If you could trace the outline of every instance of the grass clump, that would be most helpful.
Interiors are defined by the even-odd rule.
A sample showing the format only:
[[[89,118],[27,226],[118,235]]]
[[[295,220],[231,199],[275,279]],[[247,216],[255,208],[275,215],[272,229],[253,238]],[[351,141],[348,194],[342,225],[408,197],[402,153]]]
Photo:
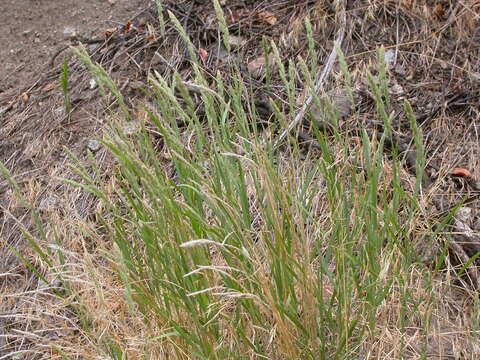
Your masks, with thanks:
[[[98,196],[103,205],[104,232],[115,242],[109,258],[123,284],[130,311],[141,316],[146,326],[157,330],[146,342],[153,343],[178,358],[227,359],[237,358],[344,359],[366,356],[377,334],[378,311],[396,288],[401,290],[415,261],[410,230],[416,225],[413,218],[417,202],[405,192],[400,182],[400,161],[385,168],[383,139],[378,143],[365,132],[354,146],[342,140],[342,146],[329,145],[326,135],[317,133],[317,140],[323,150],[320,156],[310,153],[300,162],[299,146],[293,138],[292,150],[274,151],[271,145],[275,140],[259,132],[250,132],[241,94],[249,91],[240,77],[234,78],[229,87],[217,80],[218,93],[202,85],[197,87],[204,102],[206,119],[202,123],[195,112],[186,85],[178,76],[168,80],[156,73],[150,80],[157,104],[157,111],[150,110],[147,125],[162,135],[163,153],[168,154],[169,162],[162,161],[146,125],[138,135],[128,136],[113,125],[104,143],[117,159],[117,174],[114,188],[100,185],[78,161],[76,169],[83,182],[75,184]],[[291,83],[296,67],[290,62],[289,71],[282,74],[292,107],[295,89]],[[412,306],[406,287],[402,307]],[[393,319],[392,326],[401,326],[403,319]],[[177,93],[181,94],[187,106],[180,104]],[[198,78],[198,83],[205,84],[205,79]],[[389,116],[382,110],[379,116]]]
[[[415,197],[403,180],[401,158],[395,154],[388,162],[384,144],[392,129],[383,51],[379,50],[379,79],[369,75],[368,80],[376,101],[377,117],[382,120],[386,131],[381,137],[363,130],[355,139],[339,132],[336,111],[331,103],[325,109],[333,125],[333,137],[316,131],[315,137],[321,151],[303,153],[296,137],[291,137],[281,150],[275,149],[276,135],[256,130],[255,114],[247,113],[244,104],[253,98],[248,85],[236,70],[228,84],[217,76],[212,87],[203,76],[194,47],[173,14],[168,14],[187,44],[194,70],[195,82],[186,84],[177,73],[168,80],[157,73],[150,75],[153,107],[146,109],[147,117],[138,133],[125,135],[120,124],[112,123],[102,142],[116,159],[115,177],[105,182],[92,157],[90,170],[79,159],[73,168],[81,181],[65,181],[95,195],[99,199],[97,236],[113,241],[105,246],[105,258],[122,284],[127,311],[132,318],[140,318],[145,330],[141,350],[134,355],[145,358],[210,359],[347,359],[383,356],[376,344],[385,333],[385,328],[402,335],[412,322],[419,323],[425,338],[429,332],[429,308],[434,294],[415,293],[412,283],[414,277],[431,280],[418,261],[415,249],[420,181],[413,185]],[[273,123],[286,127],[290,116],[295,113],[297,65],[292,60],[285,69],[276,46],[272,43],[273,52],[285,91],[287,114],[274,103]],[[103,95],[108,89],[115,96],[124,118],[134,121],[120,92],[104,70],[89,59],[83,49],[73,51],[92,72]],[[121,359],[132,356],[127,339],[100,340],[97,347],[112,358]],[[414,127],[418,156],[417,175],[420,179],[424,163],[420,131]],[[203,119],[197,113],[189,90],[193,85],[205,109]],[[302,79],[312,90],[314,84],[306,62],[300,61]],[[354,101],[345,58],[339,57],[350,100]],[[395,347],[393,358],[402,358],[407,346],[402,343]],[[228,28],[220,21],[223,41],[228,50]],[[221,7],[214,1],[217,16],[222,17]],[[429,349],[426,345],[421,351],[425,357]],[[50,256],[37,246],[42,257]],[[410,309],[424,309],[411,315]]]

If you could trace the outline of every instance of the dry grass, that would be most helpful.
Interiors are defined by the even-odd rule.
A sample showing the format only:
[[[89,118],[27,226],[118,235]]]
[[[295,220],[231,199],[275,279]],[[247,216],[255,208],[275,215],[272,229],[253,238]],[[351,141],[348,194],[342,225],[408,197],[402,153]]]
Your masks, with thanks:
[[[13,138],[33,132],[34,127],[45,129],[45,136],[31,141],[21,150],[0,159],[17,174],[26,200],[39,207],[46,222],[46,248],[52,249],[52,267],[47,266],[37,253],[20,240],[19,227],[8,214],[19,217],[21,222],[31,228],[24,206],[7,189],[1,203],[2,223],[0,231],[3,240],[15,247],[50,281],[59,286],[63,296],[58,296],[23,264],[9,256],[0,278],[0,330],[7,342],[0,351],[0,359],[17,358],[60,359],[65,353],[70,358],[100,359],[114,357],[116,349],[130,358],[194,358],[181,348],[188,344],[175,337],[162,335],[172,332],[170,325],[153,311],[141,316],[137,304],[129,302],[124,284],[117,271],[122,268],[120,251],[102,222],[108,214],[105,204],[85,192],[62,183],[57,177],[79,180],[66,166],[70,160],[54,158],[59,152],[60,141],[44,118],[32,123],[25,120],[34,109],[25,109],[26,115],[13,117],[1,127],[2,138]],[[400,85],[405,93],[392,96],[392,105],[398,116],[398,130],[406,132],[401,104],[405,97],[412,102],[419,117],[427,115],[422,124],[429,162],[439,174],[447,174],[452,167],[479,169],[478,106],[474,103],[479,94],[477,85],[480,68],[476,57],[480,1],[442,2],[442,11],[435,2],[379,0],[353,4],[347,11],[350,27],[343,47],[356,90],[361,94],[361,102],[348,122],[356,124],[356,130],[348,126],[342,135],[349,140],[351,153],[363,154],[362,143],[357,130],[359,126],[371,127],[370,119],[375,115],[371,97],[366,88],[365,69],[375,72],[375,46],[382,44],[395,53],[396,64],[390,69],[391,83]],[[477,359],[480,355],[478,342],[479,308],[477,291],[457,277],[460,266],[454,256],[443,258],[445,265],[413,263],[405,269],[400,266],[404,250],[399,243],[398,248],[380,249],[378,254],[379,280],[393,281],[388,295],[373,311],[360,301],[345,314],[345,322],[357,317],[362,324],[369,324],[368,316],[374,314],[375,322],[360,344],[350,350],[357,358],[386,359]],[[281,184],[269,183],[267,172],[258,174],[266,187],[273,194],[283,188],[299,195],[307,182],[312,189],[320,189],[310,200],[311,217],[306,224],[300,208],[288,209],[296,230],[295,251],[302,266],[307,284],[314,280],[320,265],[314,254],[328,250],[317,246],[319,240],[333,235],[335,230],[329,217],[333,211],[321,177],[308,179],[318,159],[318,154],[293,154],[286,151],[278,160]],[[261,312],[265,320],[263,328],[256,326],[245,312],[245,327],[248,337],[268,344],[269,358],[302,358],[295,343],[298,333],[278,311],[271,290],[271,263],[260,255],[269,253],[261,244],[268,239],[268,234],[260,231],[265,227],[265,214],[261,212],[253,171],[244,160],[250,205],[254,220],[249,237],[258,242],[259,252],[253,254],[254,275],[268,302]],[[440,175],[429,192],[420,197],[416,217],[406,219],[403,230],[414,246],[441,248],[449,235],[422,236],[438,218],[431,199],[448,198],[449,204],[461,197],[458,184]],[[273,38],[289,40],[280,52],[287,58],[299,53],[308,58],[305,35],[302,20],[306,6],[287,11]],[[323,59],[330,49],[334,16],[326,3],[319,1],[310,15],[316,38],[319,59]],[[316,306],[317,294],[300,284],[294,289],[304,312],[299,315],[305,327],[314,331],[319,314]],[[112,196],[117,196],[120,182],[114,175],[120,166],[104,148],[94,156],[103,169],[100,180],[105,182],[105,191]],[[332,144],[340,174],[355,174],[355,167],[344,153],[345,149]],[[222,319],[222,331],[218,346],[231,348],[238,329]],[[391,160],[386,155],[382,162],[382,178],[378,188],[391,191],[393,173]],[[235,309],[235,302],[230,298],[220,298],[211,306],[219,309],[218,318],[227,320]],[[334,297],[338,284],[322,276],[325,303]],[[415,179],[407,170],[401,169],[401,182],[408,192],[414,191]],[[212,249],[211,266],[227,266],[225,259]],[[446,106],[450,97],[463,93],[463,105]],[[26,159],[34,159],[40,165],[32,172],[20,162]],[[171,151],[163,154],[166,173],[171,171]],[[73,150],[87,164],[84,148],[78,145]],[[177,53],[172,56],[174,66],[180,65],[182,56]],[[55,282],[55,271],[60,271],[63,279],[62,285]],[[253,351],[245,351],[244,358],[257,358]],[[77,131],[86,134],[101,123]],[[137,114],[148,128],[152,127],[147,118]],[[187,314],[181,312],[175,317],[185,316],[184,325],[189,326]],[[101,114],[92,111],[93,125]],[[175,48],[184,48],[177,36]],[[208,184],[204,184],[204,192],[213,192]],[[219,276],[214,276],[211,281],[219,284]],[[42,178],[31,178],[38,173],[44,174]],[[332,260],[331,271],[339,264]],[[191,142],[191,134],[181,134]],[[337,68],[333,78],[340,78]],[[265,143],[273,140],[263,135]],[[85,134],[82,144],[91,136]],[[312,341],[311,347],[322,345]],[[293,3],[284,9],[296,8]],[[435,249],[434,258],[441,258]],[[71,288],[64,292],[67,282]]]

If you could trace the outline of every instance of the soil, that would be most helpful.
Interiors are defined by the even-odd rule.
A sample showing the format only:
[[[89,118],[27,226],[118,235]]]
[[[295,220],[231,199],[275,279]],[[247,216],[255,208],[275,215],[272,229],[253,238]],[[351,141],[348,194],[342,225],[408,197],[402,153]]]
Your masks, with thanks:
[[[87,0],[79,2],[72,0],[59,1],[39,0],[6,0],[1,3],[0,22],[5,30],[0,32],[0,62],[5,65],[0,68],[0,160],[19,182],[34,180],[40,181],[53,175],[48,171],[58,166],[65,154],[61,154],[63,145],[73,149],[84,144],[84,138],[94,134],[98,122],[92,121],[91,114],[95,113],[95,106],[81,106],[74,116],[70,116],[68,124],[62,108],[62,99],[61,92],[58,88],[59,78],[59,66],[69,45],[76,45],[75,39],[104,39],[106,31],[125,23],[148,7],[149,2],[145,0]],[[6,242],[18,237],[18,232],[5,225],[8,220],[3,219],[4,225],[0,233]],[[0,205],[5,205],[9,201],[8,196],[0,196]],[[5,195],[5,181],[0,181],[0,194]],[[8,267],[9,262],[1,261],[0,270]],[[83,90],[78,87],[71,91],[72,96]],[[31,199],[36,203],[42,201],[41,195]],[[55,55],[58,55],[54,64],[52,61]]]
[[[0,64],[0,99],[4,100],[9,96],[15,95],[19,89],[32,85],[32,80],[36,80],[46,69],[55,51],[61,47],[69,44],[69,36],[74,32],[88,38],[101,35],[105,29],[114,27],[125,22],[137,12],[146,7],[146,0],[118,0],[114,1],[100,0],[85,0],[81,1],[71,0],[54,1],[48,0],[2,0],[0,6],[0,22],[2,30],[0,34]]]
[[[72,32],[84,38],[102,38],[106,30],[125,23],[148,6],[149,0],[58,0],[0,0],[0,65],[0,137],[0,159],[19,182],[39,181],[45,185],[49,181],[41,181],[52,175],[51,170],[63,162],[54,156],[64,144],[74,148],[75,144],[82,143],[82,137],[95,132],[95,126],[84,113],[78,117],[86,120],[73,124],[68,129],[53,121],[46,122],[43,115],[48,113],[57,106],[58,101],[47,96],[36,97],[28,92],[37,84],[58,81],[58,72],[52,71],[50,61],[55,53],[71,43]],[[25,245],[21,238],[18,226],[12,218],[4,215],[12,208],[10,192],[6,188],[6,182],[0,178],[0,248],[2,252],[0,259],[0,273],[26,274],[23,267],[12,253],[5,250],[6,242],[21,250]],[[15,351],[10,347],[6,346],[5,335],[9,315],[15,313],[15,308],[23,306],[17,301],[12,302],[3,297],[0,301],[0,335],[0,358],[8,358]],[[2,275],[0,287],[0,297],[36,286],[38,282],[8,281]],[[44,207],[54,205],[56,197],[50,195],[54,189],[46,192],[39,191],[36,197]],[[29,221],[25,220],[25,211],[17,210],[12,212],[28,227]],[[58,56],[56,65],[62,60],[62,56]]]

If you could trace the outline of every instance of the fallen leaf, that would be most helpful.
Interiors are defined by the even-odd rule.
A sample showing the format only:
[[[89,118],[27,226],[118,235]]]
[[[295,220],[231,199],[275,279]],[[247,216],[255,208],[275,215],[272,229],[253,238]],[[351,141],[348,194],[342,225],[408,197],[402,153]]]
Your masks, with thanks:
[[[198,52],[201,60],[204,65],[205,65],[207,60],[208,60],[208,55],[209,55],[207,51],[204,49],[203,48],[199,48]]]
[[[277,23],[277,19],[273,13],[264,11],[266,12],[259,12],[255,14],[255,17],[259,19],[259,20],[267,23],[271,25],[275,25]]]
[[[250,14],[247,10],[239,10],[239,11],[229,14],[231,15],[226,16],[226,20],[227,24],[231,24],[240,22],[241,21],[246,24],[250,24],[251,23],[251,19]]]
[[[265,71],[264,70],[266,64],[266,60],[264,56],[261,56],[254,59],[248,63],[247,67],[248,71],[253,77],[260,78],[264,75]],[[268,59],[269,65],[273,65],[275,62],[273,54],[269,54]]]
[[[126,33],[127,33],[132,29],[133,25],[131,21],[129,21],[123,28],[123,32]]]
[[[51,82],[53,83],[49,83],[45,85],[41,88],[41,90],[46,92],[47,91],[51,90],[57,87],[58,85],[58,84]]]
[[[109,28],[105,30],[105,37],[108,39],[109,38],[118,30],[116,26],[115,28]]]
[[[413,0],[403,0],[403,4],[407,9],[411,9],[413,4]]]
[[[240,17],[233,15],[228,15],[226,18],[226,20],[227,24],[232,25],[230,24],[237,23],[240,19]]]
[[[472,175],[470,171],[464,168],[456,168],[452,170],[451,174],[452,176],[463,177],[472,177]]]
[[[156,38],[155,34],[150,34],[146,39],[147,42],[151,42],[156,40]]]
[[[22,99],[25,103],[28,102],[29,98],[29,94],[28,96],[27,92],[25,92],[21,94]]]
[[[147,35],[148,35],[146,39],[147,42],[155,41],[157,39],[157,35],[155,29],[152,25],[148,24],[147,25]]]
[[[444,7],[440,4],[436,5],[433,11],[436,17],[440,19],[444,18],[445,16],[445,11]]]

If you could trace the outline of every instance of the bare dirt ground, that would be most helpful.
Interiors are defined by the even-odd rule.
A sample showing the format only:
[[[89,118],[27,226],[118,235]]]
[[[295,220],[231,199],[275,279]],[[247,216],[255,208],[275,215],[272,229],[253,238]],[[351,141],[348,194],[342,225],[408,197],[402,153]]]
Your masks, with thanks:
[[[50,83],[58,83],[58,70],[53,69],[50,62],[57,51],[72,43],[72,34],[85,38],[103,38],[105,30],[125,23],[147,7],[149,2],[145,0],[85,0],[81,1],[71,0],[54,1],[48,0],[1,0],[0,5],[0,64],[0,159],[19,181],[34,186],[36,195],[30,199],[37,203],[43,198],[50,206],[56,198],[48,196],[55,192],[55,186],[46,192],[37,190],[41,187],[51,183],[48,179],[57,168],[64,168],[64,155],[59,156],[63,145],[73,149],[83,147],[98,126],[87,111],[78,116],[78,120],[66,125],[54,110],[62,105],[60,101],[53,99],[48,91],[39,91],[38,87]],[[8,295],[21,293],[38,285],[12,253],[5,248],[7,242],[21,251],[26,244],[20,240],[19,225],[5,216],[12,204],[4,180],[0,184],[0,218],[0,247],[2,251],[0,258],[0,359],[25,358],[24,350],[30,346],[22,340],[14,346],[7,344],[5,324],[21,321],[16,310],[20,304]],[[14,212],[28,228],[30,223],[24,216],[26,211]],[[51,352],[44,350],[36,351],[36,357],[51,358]],[[57,64],[63,60],[63,53],[57,57]],[[58,336],[52,332],[49,336]]]
[[[58,48],[69,43],[68,36],[74,31],[83,36],[90,37],[101,35],[104,29],[111,28],[126,21],[145,6],[147,1],[118,0],[110,2],[106,0],[86,0],[82,1],[68,0],[59,1],[39,0],[3,0],[0,5],[0,21],[2,30],[0,34],[0,41],[2,45],[0,49],[0,98],[4,103],[6,96],[12,96],[20,89],[26,86],[30,86],[45,70],[53,55]]]
[[[135,339],[138,324],[127,316],[126,304],[121,301],[122,291],[109,272],[95,262],[96,246],[78,233],[78,226],[86,224],[94,229],[96,223],[91,217],[94,201],[84,194],[67,188],[57,177],[70,177],[64,146],[81,158],[85,157],[92,140],[101,133],[106,116],[95,89],[90,89],[88,71],[78,63],[72,62],[72,101],[76,110],[68,117],[62,110],[63,100],[58,86],[60,54],[51,68],[50,61],[57,50],[71,43],[67,38],[73,30],[83,39],[104,39],[106,29],[122,28],[121,34],[97,48],[97,44],[86,45],[94,60],[104,65],[126,93],[134,93],[137,79],[144,82],[152,67],[167,74],[171,66],[187,77],[190,72],[185,47],[172,30],[166,42],[152,42],[152,47],[160,47],[166,61],[156,62],[152,56],[144,51],[147,24],[155,24],[155,11],[142,12],[153,3],[144,0],[86,1],[4,0],[0,2],[0,62],[0,159],[19,182],[25,198],[39,209],[42,215],[53,216],[62,227],[59,234],[47,233],[48,237],[58,236],[72,255],[69,260],[83,264],[71,275],[85,280],[85,286],[78,289],[78,296],[88,308],[86,312],[98,310],[95,316],[75,313],[68,304],[43,291],[46,285],[7,249],[6,244],[15,248],[42,270],[40,260],[21,236],[20,223],[31,229],[27,208],[17,201],[6,180],[0,179],[0,360],[27,354],[32,358],[61,358],[54,345],[58,345],[77,358],[93,358],[100,340],[82,331],[86,322],[102,336],[133,338],[129,346],[142,348]],[[426,206],[425,218],[437,216],[473,190],[467,178],[448,176],[454,168],[468,169],[477,178],[480,164],[479,127],[480,66],[478,56],[480,50],[479,1],[405,1],[347,1],[347,35],[342,47],[355,82],[357,109],[344,125],[343,132],[354,133],[359,127],[372,128],[374,110],[372,94],[366,89],[365,69],[375,72],[375,47],[384,45],[389,59],[392,103],[396,112],[395,127],[408,138],[411,134],[403,109],[403,100],[409,100],[424,134],[427,153],[427,176],[432,184]],[[244,40],[239,61],[247,79],[252,66],[262,53],[260,38],[264,35],[278,42],[283,61],[305,55],[307,48],[303,20],[308,14],[313,22],[319,57],[324,61],[331,49],[336,26],[333,6],[327,1],[231,1],[225,2],[231,32]],[[444,292],[438,287],[439,297],[444,296],[446,301],[440,304],[433,320],[442,335],[436,338],[438,355],[431,358],[460,359],[464,348],[472,354],[480,354],[471,332],[464,336],[470,323],[468,296]],[[203,63],[210,74],[222,72],[218,32],[211,19],[216,17],[209,2],[193,1],[169,1],[169,8],[180,19],[196,46],[209,54]],[[468,207],[469,217],[463,221],[477,234],[480,228],[479,205],[473,201]],[[452,250],[452,261],[462,262],[472,255],[480,244],[474,244],[473,249],[463,248]],[[265,90],[261,81],[252,78],[253,88],[260,99],[281,97]],[[108,155],[104,149],[94,153],[97,159],[106,164]],[[98,279],[102,280],[102,304],[95,295]],[[135,32],[128,32],[124,25],[136,16]],[[96,264],[92,281],[86,268]],[[475,287],[475,279],[461,285]],[[80,259],[87,252],[91,263]],[[412,349],[421,345],[412,338]],[[387,354],[389,345],[382,343]]]

